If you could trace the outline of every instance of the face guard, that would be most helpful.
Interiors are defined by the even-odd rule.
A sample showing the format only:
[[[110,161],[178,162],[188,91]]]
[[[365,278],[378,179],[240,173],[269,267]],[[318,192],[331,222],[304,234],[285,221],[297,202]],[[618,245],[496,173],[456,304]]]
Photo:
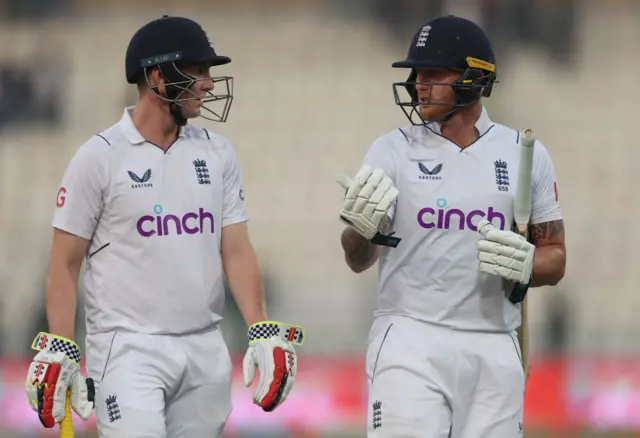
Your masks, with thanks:
[[[176,62],[180,57],[179,53],[172,54],[175,59],[167,62],[151,64],[152,60],[143,61],[145,79],[147,83],[157,96],[169,103],[170,111],[178,126],[185,126],[188,120],[183,116],[184,102],[201,100],[202,104],[201,109],[207,112],[199,117],[216,122],[226,122],[233,99],[233,77],[227,76],[220,76],[209,78],[198,78],[185,74]],[[201,99],[192,91],[192,87],[199,81],[209,81],[213,82],[214,90],[206,92],[205,96]],[[166,82],[158,86],[150,83],[148,74],[150,66],[156,66]],[[158,60],[157,56],[153,60]]]
[[[466,70],[450,69],[460,72],[461,76],[452,83],[422,82],[416,82],[417,76],[417,68],[424,67],[442,67],[434,64],[417,62],[410,66],[412,70],[406,82],[393,82],[393,87],[395,103],[399,106],[412,125],[428,125],[434,122],[440,122],[448,120],[457,110],[471,105],[482,97],[490,97],[492,90],[493,84],[498,82],[496,78],[496,68],[494,64],[467,56],[466,61],[468,66]],[[437,120],[427,121],[420,115],[419,105],[445,106],[454,108]],[[431,96],[436,86],[444,86],[453,88],[456,103],[433,102]],[[418,95],[416,85],[424,85],[429,87],[429,95],[426,100],[420,101]],[[405,95],[409,94],[409,100],[402,100]]]

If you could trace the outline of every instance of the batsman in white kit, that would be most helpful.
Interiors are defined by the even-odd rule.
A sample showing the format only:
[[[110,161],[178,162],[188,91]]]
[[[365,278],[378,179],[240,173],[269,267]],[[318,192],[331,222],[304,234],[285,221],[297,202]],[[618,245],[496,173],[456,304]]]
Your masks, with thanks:
[[[125,109],[120,122],[90,139],[77,150],[66,170],[58,194],[46,297],[49,333],[38,333],[32,347],[38,351],[30,367],[26,383],[28,399],[45,427],[52,428],[64,418],[65,396],[70,389],[72,409],[86,421],[95,409],[100,438],[187,438],[220,436],[231,410],[232,361],[219,327],[224,304],[225,277],[248,327],[249,346],[243,362],[244,384],[250,386],[258,368],[260,376],[252,401],[265,411],[272,411],[285,401],[294,383],[298,363],[294,346],[303,344],[303,328],[268,320],[257,259],[248,235],[241,172],[234,149],[227,139],[208,130],[187,124],[188,120],[200,116],[216,122],[226,122],[232,98],[232,76],[211,77],[210,68],[231,62],[229,58],[217,54],[207,33],[198,23],[186,18],[164,16],[141,27],[130,40],[126,55],[126,77],[129,84],[136,84],[140,93],[136,106]],[[83,261],[86,292],[86,349],[87,379],[80,372],[81,351],[74,340],[78,275]]]
[[[411,69],[407,81],[394,84],[395,100],[412,124],[384,135],[371,144],[362,167],[353,179],[339,174],[338,181],[346,191],[340,217],[348,226],[340,236],[347,264],[355,272],[363,272],[379,261],[378,305],[370,333],[366,358],[369,395],[368,436],[396,438],[508,438],[522,435],[525,377],[516,331],[521,326],[521,304],[529,287],[557,284],[564,275],[566,258],[563,223],[557,195],[554,167],[549,154],[541,142],[535,142],[532,169],[529,241],[512,230],[522,133],[492,121],[480,99],[490,96],[496,76],[496,64],[490,42],[480,27],[467,19],[445,15],[422,25],[415,35],[405,60],[394,63],[393,67]]]

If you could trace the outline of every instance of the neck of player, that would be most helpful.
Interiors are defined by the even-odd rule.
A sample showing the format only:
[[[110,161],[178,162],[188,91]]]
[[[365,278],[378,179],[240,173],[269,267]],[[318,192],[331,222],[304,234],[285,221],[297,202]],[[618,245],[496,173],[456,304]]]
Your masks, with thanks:
[[[178,135],[179,130],[172,115],[170,113],[169,104],[151,93],[145,95],[140,97],[132,113],[132,120],[136,128],[146,141],[166,150],[174,143]]]
[[[441,135],[448,139],[463,149],[474,143],[479,138],[480,134],[475,125],[479,118],[482,112],[482,105],[479,100],[472,105],[458,109],[451,118],[442,124],[441,129]]]

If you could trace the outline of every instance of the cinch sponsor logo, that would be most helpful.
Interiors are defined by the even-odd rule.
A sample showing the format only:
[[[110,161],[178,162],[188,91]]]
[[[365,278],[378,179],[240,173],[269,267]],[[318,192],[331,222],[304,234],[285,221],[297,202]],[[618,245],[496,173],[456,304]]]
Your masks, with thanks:
[[[417,220],[420,226],[427,229],[437,228],[438,229],[452,229],[477,231],[477,225],[480,220],[485,219],[489,221],[495,226],[502,230],[505,230],[506,221],[505,216],[492,207],[488,207],[487,211],[479,210],[474,210],[467,212],[457,209],[447,209],[447,200],[440,197],[437,201],[437,209],[429,207],[422,208],[417,215]]]
[[[213,214],[208,212],[201,208],[196,212],[189,212],[180,217],[172,214],[163,215],[163,207],[158,204],[154,206],[155,216],[147,215],[141,217],[137,222],[137,230],[140,235],[144,237],[176,235],[189,234],[193,234],[214,233],[214,226],[215,222]]]

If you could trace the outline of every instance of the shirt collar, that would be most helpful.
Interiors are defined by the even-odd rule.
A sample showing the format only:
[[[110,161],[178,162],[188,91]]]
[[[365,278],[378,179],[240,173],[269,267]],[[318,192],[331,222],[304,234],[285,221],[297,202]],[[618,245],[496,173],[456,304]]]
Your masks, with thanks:
[[[120,122],[124,134],[128,141],[133,145],[137,145],[145,142],[145,140],[135,126],[131,117],[131,113],[135,107],[126,107]]]
[[[131,117],[131,114],[135,107],[134,106],[130,106],[125,108],[120,122],[121,127],[124,134],[128,141],[133,145],[138,145],[147,142],[136,127]],[[180,127],[178,133],[178,137],[182,137],[184,132],[184,127]]]

